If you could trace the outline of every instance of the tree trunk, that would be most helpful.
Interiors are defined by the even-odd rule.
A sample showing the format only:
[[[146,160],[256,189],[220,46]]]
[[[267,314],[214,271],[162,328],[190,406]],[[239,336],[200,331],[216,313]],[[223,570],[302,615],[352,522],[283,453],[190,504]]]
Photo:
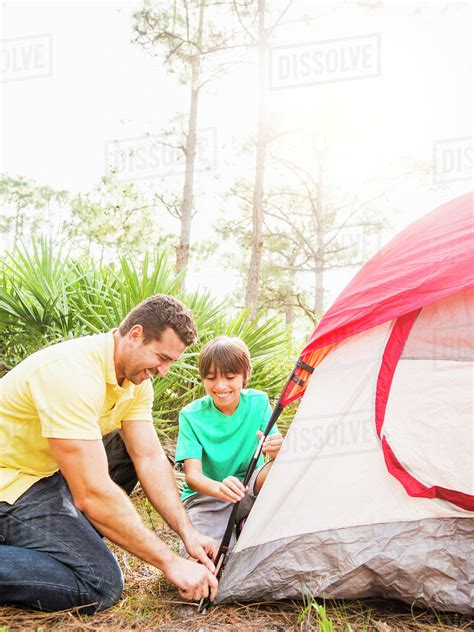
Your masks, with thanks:
[[[287,304],[284,309],[285,323],[291,337],[295,318],[294,307],[294,306],[290,304]]]
[[[325,259],[325,251],[326,233],[324,227],[324,223],[322,219],[324,217],[322,185],[322,180],[321,167],[320,165],[318,179],[318,187],[316,201],[317,235],[317,257],[315,263],[315,290],[314,313],[317,320],[319,320],[324,310],[324,281]]]
[[[180,218],[181,222],[180,231],[180,241],[177,248],[176,273],[185,270],[188,264],[189,258],[193,202],[194,175],[197,141],[197,129],[198,105],[200,85],[201,61],[197,54],[193,59],[192,66],[191,97],[187,136],[185,150],[185,175]],[[205,6],[205,0],[201,0],[199,11],[199,19],[197,37],[197,46],[201,48],[203,33],[203,25]],[[186,277],[182,277],[182,286]]]
[[[23,208],[18,202],[16,208],[14,231],[14,239],[13,244],[16,245],[22,237],[22,232],[23,218],[22,214]]]
[[[324,311],[324,280],[326,241],[326,231],[324,227],[324,209],[325,201],[323,195],[323,183],[324,179],[323,174],[323,161],[319,159],[318,172],[318,181],[316,195],[316,202],[313,206],[316,234],[316,255],[314,275],[314,315],[317,322],[320,318]]]
[[[314,313],[317,320],[319,320],[324,310],[324,270],[322,264],[321,267],[317,267],[314,273],[315,285],[314,308]]]
[[[286,304],[284,310],[285,319],[285,323],[290,335],[292,337],[295,318],[295,310],[293,302],[291,302]],[[291,262],[292,268],[289,275],[289,280],[292,288],[295,288],[296,280],[296,271],[294,267],[295,262],[294,259]],[[293,299],[293,296],[290,297]]]
[[[255,314],[257,308],[258,288],[260,277],[263,246],[263,203],[266,148],[268,140],[266,127],[267,121],[265,94],[265,59],[267,43],[267,36],[265,30],[265,14],[266,0],[258,0],[259,19],[258,58],[258,88],[259,92],[258,105],[257,137],[256,148],[256,170],[253,199],[252,249],[247,278],[245,301],[246,307],[250,308],[252,314]]]

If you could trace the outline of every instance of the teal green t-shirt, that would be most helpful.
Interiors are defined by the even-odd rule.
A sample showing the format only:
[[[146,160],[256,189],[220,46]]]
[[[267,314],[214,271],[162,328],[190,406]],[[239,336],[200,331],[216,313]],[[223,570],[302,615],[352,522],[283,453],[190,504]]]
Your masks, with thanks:
[[[263,392],[252,389],[243,389],[240,394],[240,402],[235,412],[230,416],[223,414],[216,408],[211,397],[207,396],[193,402],[182,409],[179,415],[179,431],[176,452],[176,461],[181,462],[187,459],[201,459],[203,475],[220,482],[228,476],[234,476],[243,481],[248,466],[258,444],[257,430],[264,431],[272,412],[267,395]],[[185,482],[182,501],[195,493]],[[263,454],[256,465],[263,465]],[[278,432],[275,425],[270,434]]]

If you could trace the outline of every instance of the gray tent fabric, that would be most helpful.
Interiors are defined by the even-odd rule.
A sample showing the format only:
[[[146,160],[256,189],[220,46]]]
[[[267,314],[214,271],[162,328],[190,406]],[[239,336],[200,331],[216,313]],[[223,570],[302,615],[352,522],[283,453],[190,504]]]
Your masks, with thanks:
[[[217,602],[301,598],[306,595],[339,599],[374,597],[396,598],[409,604],[474,615],[474,511],[436,497],[410,495],[400,481],[389,472],[376,426],[376,394],[381,365],[394,323],[387,322],[343,341],[326,355],[313,373],[278,456],[259,495],[221,578]],[[383,437],[393,444],[404,470],[428,486],[435,485],[474,495],[472,404],[472,363],[436,358],[440,339],[452,349],[460,348],[456,337],[465,338],[465,314],[473,315],[471,297],[461,295],[426,308],[423,331],[416,338],[433,351],[433,359],[402,358],[397,365],[386,407]],[[461,326],[446,327],[445,319]]]
[[[232,553],[222,576],[216,603],[291,598],[300,599],[305,595],[330,598],[350,598],[373,597],[395,598],[411,604],[467,614],[474,614],[474,518],[437,518],[413,521],[395,522],[335,529],[272,541]]]

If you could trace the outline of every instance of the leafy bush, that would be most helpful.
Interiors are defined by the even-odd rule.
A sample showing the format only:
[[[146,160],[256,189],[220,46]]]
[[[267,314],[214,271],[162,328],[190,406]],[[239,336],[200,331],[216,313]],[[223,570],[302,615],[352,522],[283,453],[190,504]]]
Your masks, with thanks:
[[[9,366],[14,366],[26,356],[42,347],[70,338],[105,331],[117,326],[128,312],[146,297],[158,293],[171,294],[181,299],[192,311],[198,327],[199,337],[197,344],[187,350],[180,361],[174,365],[165,377],[154,381],[155,400],[154,413],[157,430],[162,434],[174,433],[176,429],[177,413],[184,405],[204,394],[197,368],[197,357],[202,346],[215,336],[224,334],[240,336],[250,348],[254,369],[250,386],[266,391],[273,401],[278,397],[291,368],[288,362],[289,340],[286,332],[277,319],[269,318],[263,311],[254,318],[245,310],[233,318],[223,304],[216,301],[207,293],[182,291],[180,287],[180,278],[175,275],[163,253],[151,257],[147,255],[138,267],[127,257],[121,257],[117,266],[99,265],[92,260],[77,262],[43,239],[29,253],[21,246],[5,256],[0,265],[0,360]]]

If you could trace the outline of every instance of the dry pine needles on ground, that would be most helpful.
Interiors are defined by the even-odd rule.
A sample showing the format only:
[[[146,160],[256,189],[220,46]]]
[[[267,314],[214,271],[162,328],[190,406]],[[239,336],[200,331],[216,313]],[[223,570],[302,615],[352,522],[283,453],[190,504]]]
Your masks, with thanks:
[[[0,632],[92,631],[96,632],[122,630],[182,632],[247,631],[252,632],[299,630],[303,632],[310,632],[314,630],[358,632],[367,631],[387,632],[418,631],[422,632],[461,630],[474,632],[474,621],[467,617],[454,614],[444,614],[413,609],[399,602],[386,600],[365,600],[341,602],[328,602],[321,607],[321,601],[236,604],[214,607],[205,615],[198,615],[197,607],[179,599],[177,592],[163,578],[160,572],[120,549],[112,547],[124,572],[126,589],[119,603],[107,611],[91,616],[84,616],[72,611],[57,613],[42,613],[10,607],[0,607]],[[154,529],[168,545],[177,546],[176,538],[150,506],[139,489],[132,497],[147,525]]]

